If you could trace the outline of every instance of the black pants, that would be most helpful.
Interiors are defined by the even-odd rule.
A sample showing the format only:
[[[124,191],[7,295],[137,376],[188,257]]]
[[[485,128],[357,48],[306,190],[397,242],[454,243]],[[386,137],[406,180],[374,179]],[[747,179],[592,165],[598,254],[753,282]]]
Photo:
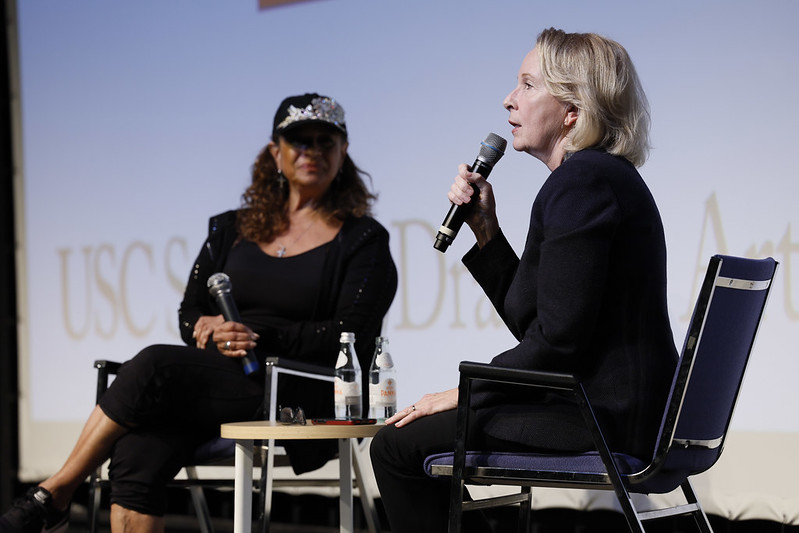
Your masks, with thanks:
[[[456,409],[421,418],[401,428],[387,426],[379,431],[371,443],[370,452],[375,475],[392,533],[433,533],[446,532],[449,507],[450,478],[432,478],[423,471],[423,462],[426,457],[436,453],[453,451],[456,421]],[[521,445],[496,439],[486,435],[476,427],[480,424],[470,424],[473,428],[467,438],[470,449],[489,449],[497,451],[510,451],[519,449]],[[484,532],[491,531],[488,522],[478,513],[470,513],[463,525],[464,531]]]
[[[155,345],[146,348],[122,366],[116,378],[100,401],[100,407],[107,416],[130,431],[116,442],[112,450],[109,471],[111,483],[111,502],[144,514],[162,516],[165,510],[165,486],[188,461],[193,450],[199,444],[218,436],[221,423],[256,419],[263,400],[263,377],[260,373],[252,376],[245,375],[240,360],[226,357],[213,350],[202,350],[188,346]]]

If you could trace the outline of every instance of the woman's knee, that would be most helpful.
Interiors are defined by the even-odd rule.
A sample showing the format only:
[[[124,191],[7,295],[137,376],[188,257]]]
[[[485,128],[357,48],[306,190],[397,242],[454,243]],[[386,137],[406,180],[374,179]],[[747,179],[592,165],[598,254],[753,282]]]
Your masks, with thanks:
[[[405,428],[397,428],[392,425],[381,429],[374,437],[370,445],[370,455],[374,471],[377,476],[382,474],[390,476],[408,473],[408,474],[417,473],[421,470],[424,457],[424,453],[415,440],[418,435],[412,433]]]
[[[165,362],[170,360],[168,353],[174,353],[174,346],[162,345],[157,344],[148,346],[139,351],[136,355],[124,364],[121,371],[136,367],[140,372],[149,370],[151,372],[164,364]]]
[[[137,513],[159,517],[164,516],[166,509],[166,490],[164,486],[159,487],[140,483],[128,480],[117,480],[111,482],[110,501],[112,505],[117,505],[126,510],[133,511]]]
[[[396,450],[396,428],[393,426],[386,426],[379,430],[372,439],[369,450],[371,459],[373,464],[378,463],[384,463],[391,462],[390,456],[392,455],[391,450]]]

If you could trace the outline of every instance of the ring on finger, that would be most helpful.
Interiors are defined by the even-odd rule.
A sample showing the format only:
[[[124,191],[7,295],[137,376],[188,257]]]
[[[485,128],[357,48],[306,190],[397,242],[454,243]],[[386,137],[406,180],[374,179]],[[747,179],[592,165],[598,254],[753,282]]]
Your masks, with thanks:
[[[411,406],[411,410],[412,412],[416,411],[416,406],[414,405]]]
[[[230,350],[231,348],[231,341],[227,341],[224,346],[225,350]]]

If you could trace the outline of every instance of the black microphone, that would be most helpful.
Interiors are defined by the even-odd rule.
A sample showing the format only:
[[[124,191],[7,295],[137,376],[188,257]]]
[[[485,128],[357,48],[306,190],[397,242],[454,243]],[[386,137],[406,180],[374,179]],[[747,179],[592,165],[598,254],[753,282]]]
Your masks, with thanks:
[[[493,133],[489,133],[485,140],[481,144],[480,152],[470,170],[487,178],[496,163],[503,155],[507,143],[505,139]],[[433,247],[443,253],[444,253],[454,240],[468,213],[471,203],[460,205],[452,204],[447,215],[438,231]],[[474,185],[475,192],[479,192]]]
[[[224,273],[219,272],[210,276],[207,281],[207,285],[209,292],[215,299],[220,309],[225,320],[241,323],[241,319],[231,293],[232,286],[229,277]],[[259,370],[259,364],[255,355],[252,350],[247,350],[247,354],[242,359],[245,374],[249,375]]]

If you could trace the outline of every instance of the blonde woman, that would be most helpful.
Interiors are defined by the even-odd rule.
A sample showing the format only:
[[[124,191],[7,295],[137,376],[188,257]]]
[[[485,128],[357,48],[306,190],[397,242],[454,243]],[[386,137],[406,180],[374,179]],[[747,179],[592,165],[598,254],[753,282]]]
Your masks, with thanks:
[[[552,172],[533,201],[529,231],[522,256],[518,257],[500,230],[491,184],[462,164],[448,195],[454,204],[473,204],[467,221],[477,243],[462,259],[518,341],[515,346],[494,356],[490,364],[512,368],[579,373],[614,450],[646,458],[652,455],[659,417],[677,358],[666,306],[666,250],[661,218],[649,190],[636,169],[647,158],[649,117],[646,100],[627,52],[618,43],[594,34],[572,34],[552,29],[542,32],[522,63],[514,90],[503,100],[512,130],[514,150],[528,153],[545,164]],[[458,390],[454,389],[424,396],[388,420],[371,444],[372,463],[393,533],[446,532],[450,481],[426,477],[422,466],[425,456],[453,449]],[[494,450],[590,450],[593,444],[575,405],[561,398],[525,393],[502,392],[486,386],[476,390],[469,440],[471,447]],[[463,524],[468,531],[488,531],[488,525],[472,518]]]

